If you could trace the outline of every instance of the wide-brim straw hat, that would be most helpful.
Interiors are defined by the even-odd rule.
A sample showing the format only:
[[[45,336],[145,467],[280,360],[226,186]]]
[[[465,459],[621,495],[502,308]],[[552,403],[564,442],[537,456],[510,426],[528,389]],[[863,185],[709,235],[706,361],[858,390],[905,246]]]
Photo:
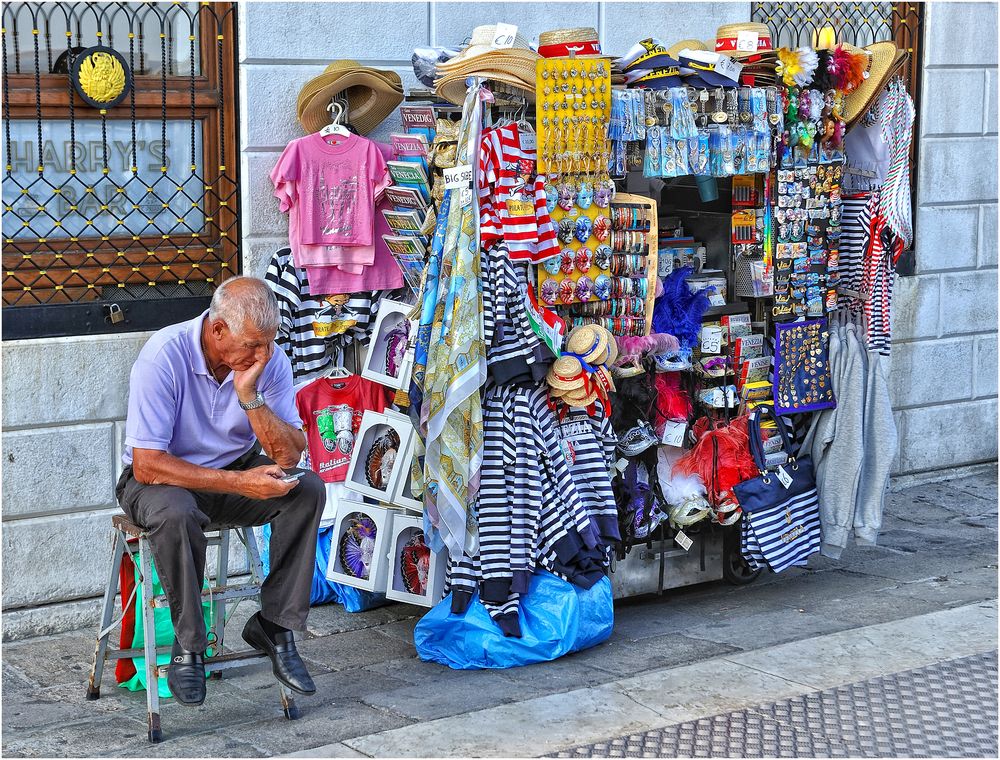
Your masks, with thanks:
[[[474,29],[468,44],[459,54],[444,62],[436,65],[437,71],[442,72],[462,67],[470,61],[484,57],[502,57],[510,55],[518,55],[526,51],[537,58],[537,54],[531,51],[529,41],[520,32],[516,33],[513,43],[510,47],[502,48],[493,48],[493,41],[496,35],[497,28],[496,24],[478,26]]]
[[[714,50],[737,60],[761,54],[774,52],[770,30],[765,24],[754,22],[746,22],[744,23],[728,24],[721,26],[717,29]],[[755,33],[757,37],[757,50],[752,52],[748,51],[740,51],[735,48],[741,32]]]
[[[305,83],[301,89],[297,101],[297,116],[304,129],[310,133],[318,131],[331,122],[327,109],[331,101],[336,95],[346,91],[348,106],[347,121],[362,135],[370,133],[400,105],[404,96],[401,79],[396,72],[366,67],[353,60],[338,60],[329,64],[322,73]]]
[[[534,69],[535,62],[541,57],[529,49],[509,48],[510,49],[489,50],[471,57],[465,57],[458,61],[454,59],[437,66],[437,71],[440,77],[461,73],[473,74],[483,71],[488,71],[501,66],[505,68],[513,67],[528,68]]]
[[[573,356],[562,356],[553,363],[546,376],[546,381],[553,390],[553,395],[560,396],[566,393],[581,390],[588,384],[581,362]]]
[[[707,51],[715,48],[711,48],[701,41],[696,39],[686,39],[678,42],[669,47],[666,52],[669,57],[676,59],[681,51],[685,49]]]
[[[456,56],[443,63],[437,65],[438,78],[435,83],[435,91],[441,97],[459,106],[464,102],[467,90],[466,79],[475,76],[507,84],[524,91],[528,98],[534,100],[535,80],[535,65],[540,56],[531,50],[527,39],[518,33],[511,48],[493,48],[492,43],[496,33],[496,24],[475,27],[469,45]]]
[[[878,96],[906,53],[900,50],[892,42],[877,42],[863,49],[869,56],[867,76],[859,87],[845,96],[843,115],[846,122],[851,126],[860,119]]]
[[[609,343],[614,339],[610,332],[598,325],[585,325],[573,329],[569,334],[566,341],[566,350],[580,357],[582,361],[592,365],[606,363],[609,356]]]
[[[539,35],[538,53],[543,57],[567,57],[571,51],[579,57],[594,57],[601,56],[601,48],[597,30],[591,27],[578,27],[552,30],[543,32]]]
[[[535,79],[533,66],[529,75],[528,70],[515,67],[505,67],[501,70],[484,71],[468,74],[462,73],[450,74],[436,81],[435,91],[438,96],[456,105],[460,105],[464,103],[467,91],[467,77],[474,76],[509,85],[522,91],[526,99],[533,102],[535,98]]]

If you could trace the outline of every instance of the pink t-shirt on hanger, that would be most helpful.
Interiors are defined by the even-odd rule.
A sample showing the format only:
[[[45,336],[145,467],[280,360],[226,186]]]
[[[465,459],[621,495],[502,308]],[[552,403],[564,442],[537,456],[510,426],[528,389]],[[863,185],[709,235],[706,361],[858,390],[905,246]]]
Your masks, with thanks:
[[[376,216],[374,232],[376,238],[373,248],[374,261],[372,265],[364,267],[360,274],[351,274],[342,267],[305,265],[311,292],[331,295],[371,290],[389,290],[402,287],[404,281],[402,271],[394,256],[389,250],[381,236],[394,234],[381,213],[382,208],[392,210],[392,204],[386,199],[382,199],[377,206],[378,212]]]
[[[293,252],[302,245],[310,247],[341,246],[371,246],[374,241],[375,202],[392,182],[380,148],[371,140],[352,134],[331,146],[318,132],[290,142],[270,175],[282,212],[293,212],[296,217],[296,236],[291,240]],[[298,266],[316,262],[295,260]],[[335,264],[342,262],[328,261],[322,263]]]
[[[385,204],[384,193],[376,206],[374,237],[372,245],[363,246],[313,246],[300,243],[292,248],[293,262],[302,267],[335,267],[346,274],[357,276],[366,276],[365,268],[373,266],[375,262],[375,244],[383,244],[381,234],[395,234],[385,225],[385,229],[380,230],[380,226],[385,222],[381,212],[383,208],[393,208]],[[289,213],[289,238],[298,239],[299,220],[297,208],[293,206]],[[386,161],[394,157],[391,145],[372,141]]]

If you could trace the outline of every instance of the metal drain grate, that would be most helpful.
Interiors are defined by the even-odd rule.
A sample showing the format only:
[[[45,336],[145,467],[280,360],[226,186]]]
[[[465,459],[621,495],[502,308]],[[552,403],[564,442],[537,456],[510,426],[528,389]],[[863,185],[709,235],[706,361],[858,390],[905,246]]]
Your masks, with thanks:
[[[555,758],[607,757],[996,757],[998,748],[997,695],[997,652],[989,652],[773,703],[564,751]]]

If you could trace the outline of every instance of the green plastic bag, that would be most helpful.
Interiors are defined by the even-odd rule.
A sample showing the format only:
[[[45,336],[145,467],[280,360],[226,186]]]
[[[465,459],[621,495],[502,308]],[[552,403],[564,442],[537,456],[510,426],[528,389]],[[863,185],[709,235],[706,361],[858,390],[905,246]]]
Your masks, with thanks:
[[[154,631],[156,646],[172,646],[174,639],[174,631],[168,607],[158,607],[153,610],[154,620]],[[119,684],[119,686],[134,691],[144,691],[147,687],[145,661],[145,657],[135,657],[133,661],[136,672],[133,677]],[[131,647],[142,649],[145,643],[144,632],[144,617],[137,608],[135,618],[135,631]],[[132,555],[137,590],[133,605],[141,598],[141,583],[139,558],[137,553]],[[154,595],[164,594],[154,563],[151,558],[152,582]],[[165,677],[158,679],[158,693],[161,698],[168,698],[172,697]],[[206,630],[211,628],[212,605],[207,598],[203,603]],[[157,654],[157,665],[167,665],[170,660],[170,653]],[[202,588],[208,588],[207,578]],[[211,647],[206,654],[211,655],[213,651]]]

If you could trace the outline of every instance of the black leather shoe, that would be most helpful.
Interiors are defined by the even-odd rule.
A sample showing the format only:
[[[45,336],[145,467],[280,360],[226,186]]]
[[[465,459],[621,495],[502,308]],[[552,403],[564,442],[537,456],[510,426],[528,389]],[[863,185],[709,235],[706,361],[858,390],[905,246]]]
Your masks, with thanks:
[[[294,691],[307,695],[315,693],[315,685],[307,671],[297,651],[291,630],[276,634],[273,641],[266,633],[260,621],[260,615],[258,611],[246,624],[242,634],[244,640],[253,648],[264,651],[271,658],[274,676],[283,684]]]
[[[206,680],[203,653],[186,651],[175,639],[171,654],[171,660],[167,675],[167,683],[173,697],[181,704],[188,706],[199,706],[204,702],[206,695]]]

